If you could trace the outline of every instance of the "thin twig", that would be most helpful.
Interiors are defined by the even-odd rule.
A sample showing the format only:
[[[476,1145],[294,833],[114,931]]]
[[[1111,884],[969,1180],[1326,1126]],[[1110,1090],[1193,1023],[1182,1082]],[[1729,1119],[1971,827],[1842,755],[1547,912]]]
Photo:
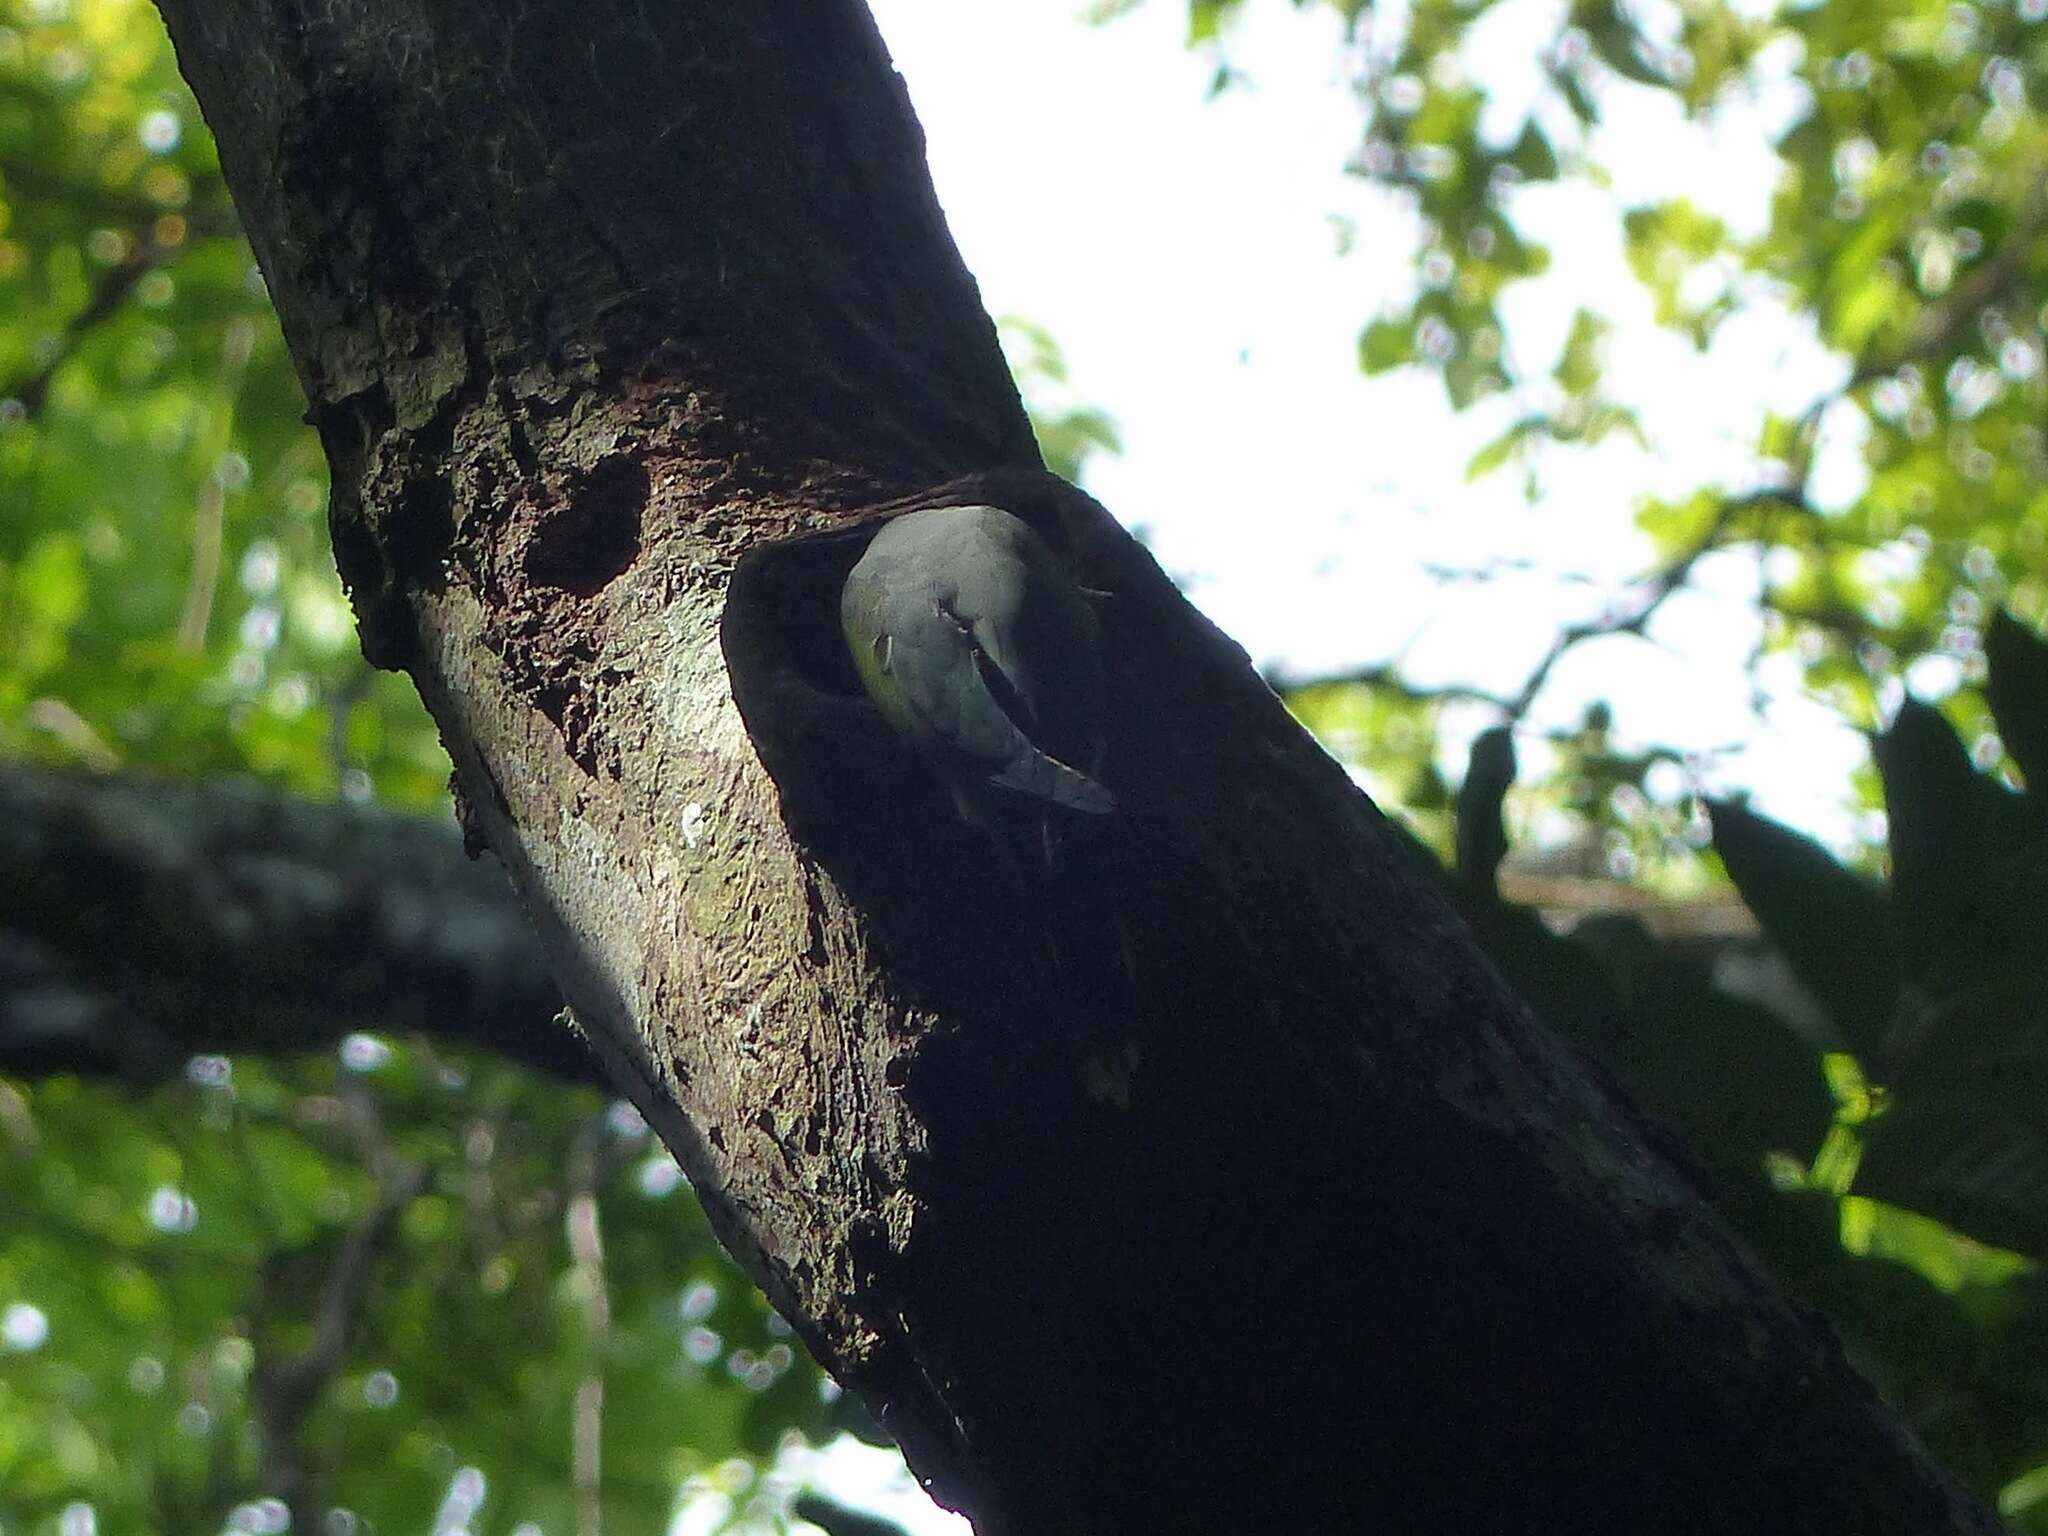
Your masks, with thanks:
[[[1990,259],[1980,265],[1940,303],[1928,308],[1908,345],[1895,353],[1859,362],[1839,387],[1816,398],[1794,423],[1793,438],[1799,453],[1788,485],[1724,500],[1700,536],[1636,586],[1636,600],[1599,618],[1563,628],[1513,698],[1498,698],[1474,687],[1418,688],[1396,676],[1398,661],[1327,681],[1362,683],[1420,701],[1458,700],[1494,704],[1513,724],[1523,721],[1557,666],[1578,644],[1619,633],[1643,637],[1654,614],[1688,581],[1701,559],[1721,546],[1740,513],[1774,503],[1796,512],[1811,513],[1805,497],[1814,442],[1826,411],[1865,386],[1946,349],[1964,325],[2003,296],[2022,277],[2043,233],[2048,233],[2048,173],[2036,180],[2023,219]],[[1437,574],[1464,580],[1492,579],[1491,569]]]
[[[1773,503],[1804,511],[1803,493],[1797,488],[1764,490],[1722,501],[1703,533],[1642,583],[1637,600],[1627,609],[1563,628],[1506,709],[1511,721],[1522,721],[1558,663],[1576,646],[1590,639],[1623,634],[1642,636],[1654,615],[1688,580],[1701,559],[1718,549],[1740,513]]]
[[[605,1355],[609,1345],[611,1322],[597,1195],[602,1144],[606,1137],[606,1117],[600,1113],[577,1138],[570,1157],[570,1192],[565,1224],[571,1258],[577,1274],[585,1325],[585,1372],[577,1390],[572,1423],[572,1476],[575,1492],[578,1536],[602,1536],[602,1438]]]
[[[314,1308],[312,1341],[300,1352],[282,1358],[262,1351],[257,1329],[250,1329],[258,1350],[254,1393],[262,1448],[262,1473],[265,1490],[287,1503],[295,1529],[313,1529],[312,1489],[300,1439],[307,1413],[340,1370],[369,1289],[377,1258],[388,1244],[402,1212],[425,1185],[424,1169],[392,1158],[373,1104],[357,1103],[356,1126],[365,1143],[366,1159],[379,1185],[377,1201],[367,1216],[348,1231],[325,1276]]]
[[[1471,702],[1484,704],[1503,710],[1509,707],[1509,699],[1480,688],[1461,684],[1431,685],[1417,684],[1400,675],[1399,660],[1341,673],[1296,679],[1277,672],[1267,672],[1267,682],[1277,692],[1285,694],[1326,686],[1361,686],[1390,693],[1415,703]]]
[[[224,533],[227,488],[218,457],[202,484],[196,505],[192,564],[188,576],[185,601],[178,628],[178,644],[190,654],[203,650],[217,592]],[[245,318],[229,325],[223,345],[222,389],[227,403],[218,438],[223,445],[232,441],[234,413],[239,392],[254,347],[255,329]]]
[[[378,1263],[401,1214],[427,1184],[425,1167],[393,1157],[377,1106],[360,1084],[345,1080],[339,1096],[366,1167],[377,1182],[377,1205],[347,1232],[313,1303],[313,1338],[298,1355],[280,1357],[262,1350],[261,1328],[250,1326],[250,1340],[257,1345],[254,1400],[262,1453],[262,1481],[266,1492],[285,1501],[295,1531],[313,1529],[313,1492],[302,1439],[306,1416],[341,1368]]]
[[[70,704],[60,699],[46,696],[31,700],[26,713],[27,724],[47,732],[65,745],[89,769],[98,774],[111,774],[123,766],[120,756],[93,727]]]
[[[209,472],[202,484],[195,508],[192,560],[177,635],[178,646],[189,654],[203,650],[217,589],[224,530],[226,489],[218,474]]]

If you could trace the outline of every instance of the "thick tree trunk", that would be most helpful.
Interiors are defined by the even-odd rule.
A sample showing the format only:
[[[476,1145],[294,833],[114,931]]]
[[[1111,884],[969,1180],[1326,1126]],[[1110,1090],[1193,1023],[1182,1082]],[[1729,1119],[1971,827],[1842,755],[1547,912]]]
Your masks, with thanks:
[[[162,0],[279,308],[334,469],[336,547],[372,659],[409,670],[444,728],[474,825],[508,863],[591,1040],[687,1169],[721,1233],[833,1371],[866,1396],[924,1477],[989,1533],[1298,1530],[1909,1532],[1992,1529],[1847,1370],[1825,1332],[1793,1313],[1504,988],[1353,786],[1097,506],[1042,475],[987,321],[938,217],[903,90],[854,0],[674,4]],[[1038,523],[1105,603],[1115,727],[1105,771],[1123,809],[1068,845],[1096,878],[1030,896],[858,706],[834,630],[833,589],[859,548],[852,510],[937,495],[995,500]]]

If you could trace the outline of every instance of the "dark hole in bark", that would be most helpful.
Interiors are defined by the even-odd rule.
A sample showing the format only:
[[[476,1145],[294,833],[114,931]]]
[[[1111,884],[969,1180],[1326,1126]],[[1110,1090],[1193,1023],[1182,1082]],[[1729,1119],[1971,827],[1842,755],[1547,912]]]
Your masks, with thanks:
[[[793,832],[876,920],[879,934],[901,964],[920,954],[935,972],[986,978],[1009,974],[1029,950],[987,829],[965,825],[932,766],[893,734],[862,693],[839,623],[839,594],[847,574],[875,529],[870,525],[761,548],[747,555],[735,570],[722,623],[722,638],[736,702],[779,792]]]
[[[388,540],[393,566],[421,591],[438,592],[445,583],[447,559],[454,536],[453,488],[444,475],[422,473],[410,480],[392,523]]]
[[[865,697],[840,628],[840,596],[845,580],[880,523],[871,523],[856,529],[760,548],[745,557],[736,573],[725,628],[729,664],[742,665],[733,653],[739,639],[748,660],[769,665],[812,691],[845,701]]]
[[[865,698],[839,623],[839,597],[846,576],[874,530],[872,526],[759,548],[743,558],[734,572],[722,621],[722,642],[738,707],[784,802],[793,829],[819,852],[852,839],[856,863],[884,856],[885,823],[923,843],[934,827],[950,842],[953,817],[929,768],[900,742]]]
[[[554,514],[537,530],[526,554],[526,571],[532,582],[586,597],[595,595],[629,567],[640,551],[642,518],[651,487],[645,467],[634,458],[619,454],[605,459],[580,480],[567,507]]]

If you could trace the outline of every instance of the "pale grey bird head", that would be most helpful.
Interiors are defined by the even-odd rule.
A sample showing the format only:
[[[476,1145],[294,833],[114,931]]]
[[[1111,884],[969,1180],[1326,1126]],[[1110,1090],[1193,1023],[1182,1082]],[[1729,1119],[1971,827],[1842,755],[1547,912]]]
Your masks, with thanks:
[[[1104,683],[1100,630],[1089,599],[1043,539],[1018,517],[992,505],[927,508],[896,516],[878,531],[845,582],[840,606],[843,630],[863,686],[887,723],[931,757],[968,816],[974,814],[970,796],[988,784],[1093,815],[1110,812],[1116,799],[1093,775],[1101,749]]]

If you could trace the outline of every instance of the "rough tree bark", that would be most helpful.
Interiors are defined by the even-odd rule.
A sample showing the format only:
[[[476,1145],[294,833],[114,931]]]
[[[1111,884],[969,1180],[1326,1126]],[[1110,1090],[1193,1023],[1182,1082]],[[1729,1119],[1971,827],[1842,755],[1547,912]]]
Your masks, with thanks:
[[[510,867],[587,1034],[687,1169],[723,1237],[832,1371],[863,1394],[937,1493],[991,1533],[1297,1530],[1918,1532],[1996,1528],[1914,1445],[1810,1320],[1795,1314],[1500,983],[1366,801],[1098,506],[1044,477],[988,323],[933,201],[909,104],[858,1],[161,0],[282,317],[334,474],[333,532],[370,658],[411,672],[445,732],[472,827]],[[1106,603],[1115,727],[1105,774],[1125,807],[1083,850],[1102,880],[1051,911],[1023,895],[858,706],[835,638],[831,596],[864,531],[852,514],[892,500],[993,499],[1037,523]]]

